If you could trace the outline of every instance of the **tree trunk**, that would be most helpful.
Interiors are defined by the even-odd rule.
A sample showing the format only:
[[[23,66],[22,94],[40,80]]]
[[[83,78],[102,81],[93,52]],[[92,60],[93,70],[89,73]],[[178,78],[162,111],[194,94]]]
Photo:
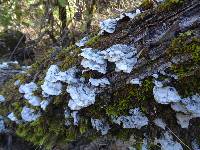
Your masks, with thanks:
[[[86,2],[85,0],[86,8],[86,13],[85,18],[86,16],[85,21],[86,19],[85,27],[85,31],[86,33],[90,33],[92,20],[93,19],[93,15],[96,4],[96,1],[94,0],[87,0]]]

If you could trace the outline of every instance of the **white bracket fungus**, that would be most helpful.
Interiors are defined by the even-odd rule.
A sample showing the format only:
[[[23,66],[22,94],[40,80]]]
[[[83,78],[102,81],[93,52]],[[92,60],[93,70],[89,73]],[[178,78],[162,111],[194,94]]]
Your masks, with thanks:
[[[11,65],[16,65],[20,64],[16,61],[10,61],[8,62],[4,62],[0,64],[0,69],[6,69]]]
[[[78,71],[79,70],[74,67],[73,67],[71,68],[70,68],[66,71],[62,72],[60,71],[57,76],[57,80],[63,82],[70,84],[77,83],[78,81],[78,79],[76,79],[76,74]]]
[[[12,121],[17,122],[15,123],[19,123],[19,120],[18,120],[13,112],[9,113],[7,117]]]
[[[45,81],[53,82],[57,82],[59,80],[57,78],[58,74],[60,71],[59,67],[56,65],[51,65],[48,70],[46,74]]]
[[[92,70],[95,70],[101,73],[105,74],[106,72],[107,63],[106,62],[104,59],[104,55],[100,54],[102,53],[98,51],[91,48],[84,48],[83,50],[82,48],[82,53],[80,54],[83,58],[84,56],[84,58],[81,63],[82,66],[87,69],[88,68]]]
[[[157,102],[161,104],[168,104],[172,102],[178,102],[182,99],[181,98],[178,93],[174,87],[168,87],[170,86],[165,87],[161,87],[163,86],[162,83],[158,82],[155,82],[156,84],[153,89],[153,91],[154,97]]]
[[[131,19],[135,18],[137,15],[141,13],[142,12],[138,9],[136,9],[136,12],[131,12],[120,14],[120,17],[118,18],[116,18],[116,20],[120,20],[124,18],[125,17],[129,17]]]
[[[155,0],[160,3],[166,1],[164,0]]]
[[[78,126],[79,120],[80,119],[78,113],[78,111],[73,111],[71,114],[72,118],[73,116],[74,121],[74,125],[77,126]]]
[[[104,31],[108,33],[114,33],[117,23],[117,20],[115,19],[108,19],[100,22],[100,26],[101,30],[100,33],[101,35]]]
[[[154,77],[156,80],[159,76],[159,75],[155,73],[151,75],[153,76],[151,77]]]
[[[165,130],[166,126],[166,123],[160,118],[158,118],[153,121],[155,124],[157,126]]]
[[[131,80],[130,83],[136,85],[141,85],[142,83],[139,78],[135,78]]]
[[[57,76],[57,75],[60,71],[57,65],[51,65],[46,74],[45,80],[43,84],[42,86],[41,84],[41,87],[44,92],[45,93],[49,95],[60,95],[60,94],[62,91],[62,84],[60,82],[56,82],[58,81]]]
[[[24,93],[24,98],[27,99],[30,104],[34,106],[40,106],[41,99],[39,98],[41,97],[35,96],[34,97],[33,92],[37,90],[38,87],[37,86],[34,82],[31,82],[27,84],[22,84],[19,88],[19,92],[22,93]]]
[[[0,103],[1,103],[5,101],[5,97],[2,95],[0,95]]]
[[[67,107],[64,112],[64,114],[65,118],[69,118],[71,116],[70,111]]]
[[[4,63],[0,64],[0,69],[5,69],[9,67],[7,63],[6,62],[2,62]]]
[[[62,90],[62,84],[59,82],[51,82],[45,81],[43,85],[41,85],[41,87],[44,92],[45,93],[49,95],[56,95],[56,96],[61,94]]]
[[[192,26],[194,22],[195,23],[197,21],[199,21],[200,19],[199,15],[195,15],[197,16],[187,17],[183,18],[180,22],[179,25],[181,29],[182,29]]]
[[[148,118],[141,112],[139,108],[134,108],[136,109],[131,109],[129,112],[130,116],[122,116],[115,118],[113,118],[113,122],[119,124],[120,126],[121,122],[123,124],[123,128],[135,128],[139,129],[144,126],[147,125],[148,125]]]
[[[97,87],[98,86],[102,87],[106,87],[106,85],[110,85],[110,83],[108,79],[106,78],[96,79],[90,78],[89,81],[91,84],[92,85]]]
[[[92,104],[94,104],[95,100],[95,89],[92,88],[87,86],[82,83],[77,83],[79,84],[69,85],[68,84],[67,91],[70,94],[71,98],[69,101],[68,106],[69,106],[71,110],[80,110],[80,109],[88,106]]]
[[[193,150],[200,150],[200,146],[196,139],[194,140],[193,140],[191,144],[192,146]]]
[[[19,86],[20,84],[20,80],[16,80],[14,83],[15,86]]]
[[[24,121],[31,122],[36,120],[40,117],[40,113],[36,113],[35,110],[32,109],[25,106],[24,106],[21,113],[21,116]]]
[[[180,113],[176,113],[177,123],[181,125],[181,128],[188,128],[189,124],[189,122],[193,117],[190,115],[188,115]]]
[[[66,127],[67,126],[71,125],[71,123],[69,119],[70,118],[72,117],[74,121],[73,122],[74,125],[77,126],[78,126],[78,125],[80,118],[78,112],[79,111],[73,111],[72,114],[68,108],[66,108],[64,112],[64,115],[67,120],[65,122]]]
[[[197,95],[194,95],[190,97],[182,99],[181,101],[188,111],[189,112],[193,114],[195,116],[200,116],[200,108],[199,110],[200,106],[200,95],[196,94]]]
[[[78,42],[75,43],[75,45],[79,47],[83,47],[89,40],[89,37],[85,37],[83,38]]]
[[[40,97],[32,95],[33,94],[26,94],[25,93],[24,98],[27,99],[30,104],[34,106],[40,106],[41,99],[40,98]]]
[[[104,120],[94,119],[91,118],[91,122],[93,127],[94,128],[98,131],[102,131],[101,132],[102,135],[106,135],[108,132],[110,128],[108,124],[107,123],[106,124]]]
[[[181,145],[181,144],[176,141],[174,141],[172,135],[167,132],[165,132],[163,136],[155,142],[159,143],[161,146],[161,150],[183,150],[182,146]]]
[[[105,32],[110,33],[114,33],[117,25],[117,22],[125,17],[130,17],[128,18],[132,19],[136,16],[142,12],[138,9],[135,10],[137,11],[132,13],[130,12],[128,13],[124,13],[120,15],[121,16],[115,19],[108,19],[100,22],[100,26],[101,30],[99,34],[103,34]]]
[[[37,86],[34,82],[31,82],[27,84],[22,84],[19,88],[19,92],[22,93],[26,94],[31,93],[31,94],[35,91],[36,91],[38,87]]]
[[[45,111],[47,106],[49,105],[49,101],[48,100],[44,100],[42,101],[41,101],[40,105],[43,110]]]
[[[198,117],[200,117],[200,95],[196,94],[197,95],[193,95],[193,96],[182,99],[181,100],[179,103],[175,103],[171,104],[171,108],[177,112],[181,112],[185,114],[177,113],[176,115],[177,121],[181,126],[183,128],[188,128],[190,119]]]
[[[108,59],[109,62],[115,62],[116,66],[116,67],[115,71],[120,72],[118,71],[122,71],[126,73],[130,73],[132,70],[134,66],[137,62],[137,58],[136,55],[137,51],[134,47],[122,44],[116,44],[105,50],[100,52],[104,55],[105,60],[106,59]]]
[[[148,149],[149,145],[148,147],[148,142],[146,138],[143,139],[143,143],[141,149],[142,150],[148,150],[149,148]]]
[[[77,71],[77,69],[73,67],[62,73],[57,65],[51,65],[46,74],[45,80],[42,86],[40,87],[43,89],[43,93],[45,97],[49,95],[56,95],[56,96],[61,94],[62,90],[62,86],[61,82],[65,82],[69,84],[72,83],[77,82],[76,78],[75,80],[75,75]]]
[[[4,117],[0,116],[0,133],[2,133],[6,130],[3,118]]]
[[[172,109],[178,112],[182,112],[186,114],[191,114],[195,116],[200,116],[200,95],[196,94],[197,95],[193,95],[193,96],[182,99],[181,99],[180,103],[175,103],[171,104]]]
[[[67,107],[64,112],[64,115],[66,119],[65,124],[67,126],[71,125],[71,123],[69,119],[71,116],[71,115],[70,111]]]

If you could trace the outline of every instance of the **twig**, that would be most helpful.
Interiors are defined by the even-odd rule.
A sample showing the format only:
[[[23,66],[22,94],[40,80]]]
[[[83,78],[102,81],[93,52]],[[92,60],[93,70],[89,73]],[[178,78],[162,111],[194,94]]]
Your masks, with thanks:
[[[9,59],[11,60],[12,57],[19,46],[22,40],[25,36],[25,34],[23,34],[23,35],[20,39],[15,47],[15,48],[12,52]]]
[[[179,138],[168,126],[167,128],[179,141],[186,147],[190,150],[193,150]]]

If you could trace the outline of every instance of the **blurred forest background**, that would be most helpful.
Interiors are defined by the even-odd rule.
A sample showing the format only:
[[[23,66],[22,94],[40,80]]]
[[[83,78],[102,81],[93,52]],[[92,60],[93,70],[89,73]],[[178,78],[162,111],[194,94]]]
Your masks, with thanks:
[[[17,41],[13,44],[8,44],[13,46],[11,51],[16,50],[16,45],[18,49],[20,44],[24,42],[26,46],[22,49],[28,51],[28,56],[33,51],[36,57],[43,54],[44,50],[48,49],[53,46],[66,47],[74,43],[83,36],[90,35],[99,29],[98,28],[99,21],[105,20],[109,16],[116,16],[123,12],[132,10],[140,4],[142,0],[0,0],[0,30],[1,34],[6,32],[11,32],[11,36],[16,33],[12,31],[19,31],[21,36],[16,38]],[[8,57],[12,57],[12,53],[8,55],[11,55]]]

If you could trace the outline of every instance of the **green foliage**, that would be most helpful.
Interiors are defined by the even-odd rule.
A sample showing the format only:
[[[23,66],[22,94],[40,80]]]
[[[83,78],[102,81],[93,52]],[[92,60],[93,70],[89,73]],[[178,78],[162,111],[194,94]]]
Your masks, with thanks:
[[[165,0],[158,8],[158,10],[164,11],[168,11],[171,10],[176,7],[182,4],[183,4],[184,0]]]
[[[66,6],[67,2],[66,0],[58,0],[58,2],[62,7]]]
[[[151,0],[143,0],[141,6],[140,4],[140,8],[144,9],[145,10],[152,8],[153,8],[153,1]]]
[[[36,1],[34,0],[24,1],[12,0],[9,0],[1,2],[0,9],[0,27],[3,28],[8,29],[11,25],[11,27],[15,28],[15,26],[19,26],[21,25],[25,26],[29,26],[33,24],[33,22],[34,22],[37,24],[35,21],[36,21],[35,17],[36,18],[42,14],[43,14],[44,11],[42,7],[38,6],[36,10],[35,8],[34,11],[29,11],[32,9],[31,5]]]

